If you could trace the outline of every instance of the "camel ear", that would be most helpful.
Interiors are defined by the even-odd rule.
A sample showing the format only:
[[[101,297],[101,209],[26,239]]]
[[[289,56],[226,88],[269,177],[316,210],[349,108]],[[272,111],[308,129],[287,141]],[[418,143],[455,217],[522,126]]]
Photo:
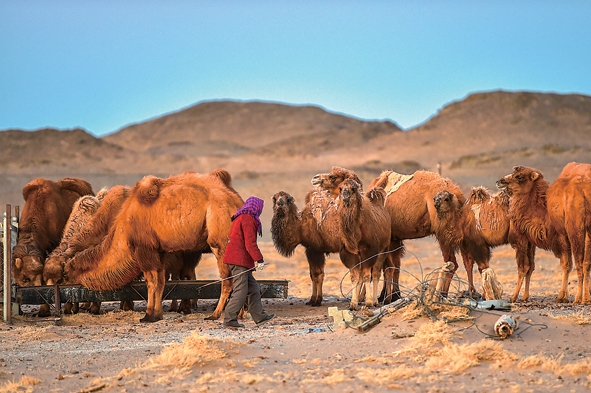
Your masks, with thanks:
[[[20,258],[16,258],[14,264],[15,268],[20,270],[22,267],[22,259]]]
[[[540,173],[535,171],[533,172],[532,172],[531,176],[531,180],[534,181],[540,177]]]

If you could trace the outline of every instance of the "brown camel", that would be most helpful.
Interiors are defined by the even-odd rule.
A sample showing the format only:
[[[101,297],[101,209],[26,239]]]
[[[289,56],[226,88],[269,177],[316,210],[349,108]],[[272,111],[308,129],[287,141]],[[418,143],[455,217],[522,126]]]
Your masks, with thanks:
[[[73,236],[69,239],[65,252],[61,254],[62,269],[68,259],[69,259],[79,252],[99,244],[106,236],[123,204],[130,194],[131,187],[120,185],[116,185],[107,190],[97,193],[97,198],[102,197],[102,202],[95,214],[91,216],[87,223]],[[195,279],[195,274],[194,270],[201,257],[201,253],[195,252],[162,253],[162,261],[167,267],[167,276],[174,280]],[[187,314],[191,313],[192,302],[188,300],[183,300],[180,305],[173,299],[171,306],[171,311],[177,311]],[[133,301],[123,301],[120,306],[121,310],[134,310]],[[231,179],[226,177],[225,171],[219,170],[211,173],[219,176],[223,181],[231,183]],[[53,279],[60,283],[64,272],[59,271]]]
[[[436,218],[433,222],[437,239],[442,242],[460,247],[464,238],[479,239],[477,244],[483,244],[490,248],[509,243],[510,233],[510,223],[507,217],[508,199],[505,193],[493,196],[483,187],[478,187],[471,190],[466,204],[460,204],[456,196],[447,190],[439,191],[433,198],[437,214]],[[501,298],[502,290],[495,281],[496,288],[500,289],[495,293],[489,293],[485,296],[488,300]],[[517,250],[523,250],[523,255],[527,253],[527,242],[524,249],[514,242],[512,246]],[[472,267],[472,261],[468,255],[464,261],[468,267]],[[526,284],[526,295],[529,289],[529,275]],[[520,292],[518,287],[515,297]]]
[[[351,304],[351,309],[356,309],[364,286],[366,287],[372,281],[372,291],[370,296],[365,298],[365,305],[369,307],[375,306],[377,299],[378,286],[390,242],[390,218],[384,206],[385,192],[382,188],[369,189],[366,195],[361,194],[361,185],[356,181],[350,178],[344,180],[339,186],[340,203],[338,209],[338,213],[340,217],[344,246],[340,251],[341,260],[350,272],[353,289]]]
[[[189,172],[163,179],[148,175],[137,182],[121,209],[107,235],[101,243],[76,254],[65,266],[65,274],[71,282],[77,282],[94,290],[109,290],[118,288],[134,280],[139,274],[143,274],[148,290],[146,315],[139,321],[151,322],[163,319],[162,298],[166,274],[166,267],[161,260],[160,253],[186,250],[201,251],[212,251],[216,256],[222,284],[222,292],[217,306],[210,318],[219,318],[232,287],[229,270],[223,261],[232,216],[243,204],[243,199],[216,174],[201,175]]]
[[[77,200],[74,204],[69,218],[65,226],[60,244],[50,253],[45,262],[43,270],[43,279],[46,285],[53,285],[61,282],[63,274],[63,267],[66,261],[64,253],[68,246],[69,240],[76,235],[100,206],[100,202],[98,197],[90,195],[85,195]],[[66,314],[77,313],[79,309],[79,303],[72,303],[68,301],[64,306],[64,311]],[[94,302],[90,307],[92,313],[98,314],[100,309],[100,303]]]
[[[434,205],[433,196],[443,190],[448,190],[456,196],[460,205],[466,201],[458,185],[449,179],[428,171],[418,171],[408,176],[398,174],[393,171],[385,171],[371,182],[370,187],[381,186],[387,191],[385,206],[391,218],[392,240],[389,250],[401,250],[403,240],[420,238],[436,234],[435,222],[437,213]],[[471,293],[476,291],[474,290],[472,266],[467,261],[468,255],[477,263],[479,271],[489,267],[490,249],[483,244],[477,239],[463,237],[460,243],[460,248],[466,269]],[[452,262],[454,267],[450,273],[446,274],[442,294],[447,295],[452,277],[458,267],[455,252],[455,243],[446,242],[447,236],[438,236],[438,240],[444,262]],[[391,253],[394,266],[400,266],[401,251]],[[457,238],[459,234],[454,234],[453,238]]]
[[[327,254],[338,253],[342,262],[347,266],[353,266],[357,263],[349,261],[359,260],[359,256],[349,251],[344,245],[341,221],[338,211],[340,202],[339,185],[346,179],[352,179],[361,184],[357,175],[353,172],[344,168],[333,167],[330,174],[317,174],[312,180],[312,185],[317,185],[306,196],[304,209],[299,213],[293,197],[282,190],[273,197],[273,215],[271,227],[272,238],[276,249],[283,256],[288,257],[292,255],[296,247],[300,244],[305,248],[312,284],[312,295],[307,304],[314,306],[320,306],[322,302],[322,289],[324,277],[324,270]],[[352,302],[351,309],[358,306]]]
[[[46,256],[59,244],[65,226],[76,200],[85,195],[94,195],[91,185],[82,179],[74,178],[65,178],[55,182],[47,179],[37,178],[28,183],[23,189],[24,204],[19,224],[19,231],[17,244],[13,249],[13,277],[16,283],[21,286],[42,286],[43,268]],[[43,304],[40,308],[38,316],[50,316],[49,304]]]
[[[272,239],[276,249],[280,254],[286,257],[293,255],[296,247],[300,244],[304,247],[312,283],[312,294],[310,299],[306,304],[313,306],[320,306],[322,302],[322,289],[324,277],[324,269],[326,261],[326,255],[330,253],[339,253],[344,246],[340,235],[341,229],[341,224],[334,205],[334,199],[323,190],[314,189],[305,198],[309,200],[313,200],[315,204],[307,203],[299,213],[293,197],[284,191],[280,191],[273,196],[273,215],[271,223],[271,229]],[[320,221],[316,220],[313,211],[327,212],[330,208],[333,212]]]
[[[510,194],[509,217],[517,235],[545,250],[551,250],[560,261],[562,272],[562,283],[556,302],[568,302],[568,279],[572,266],[573,254],[578,277],[578,290],[574,300],[575,304],[591,304],[591,297],[589,289],[589,274],[591,266],[591,165],[571,162],[565,166],[557,179],[550,185],[544,178],[542,172],[533,168],[518,166],[514,167],[512,173],[497,181],[497,187],[506,190]]]
[[[476,219],[476,227],[484,237],[487,244],[491,247],[495,247],[506,244],[510,244],[515,251],[518,276],[517,284],[514,293],[511,297],[511,302],[516,302],[524,282],[525,286],[522,301],[529,301],[529,289],[531,277],[535,269],[535,245],[523,239],[515,233],[509,218],[509,195],[503,190],[492,195],[485,187],[473,187],[469,193],[466,204],[468,205]]]

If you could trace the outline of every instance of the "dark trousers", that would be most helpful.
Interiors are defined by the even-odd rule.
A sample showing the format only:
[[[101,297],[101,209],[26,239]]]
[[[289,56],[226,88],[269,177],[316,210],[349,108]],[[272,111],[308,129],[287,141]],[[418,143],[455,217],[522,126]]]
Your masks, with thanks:
[[[233,282],[233,289],[224,312],[224,323],[235,321],[242,307],[246,303],[249,312],[255,322],[261,321],[266,315],[262,305],[260,288],[250,269],[236,265],[227,265],[229,266]]]

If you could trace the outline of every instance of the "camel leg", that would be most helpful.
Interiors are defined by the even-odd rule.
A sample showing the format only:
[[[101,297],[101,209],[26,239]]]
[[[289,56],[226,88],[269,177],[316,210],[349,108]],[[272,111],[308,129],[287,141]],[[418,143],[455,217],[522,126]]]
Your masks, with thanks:
[[[358,310],[359,296],[362,290],[362,283],[360,283],[360,269],[357,267],[353,267],[355,268],[350,269],[350,275],[352,287],[352,297],[350,303],[349,310]]]
[[[134,302],[130,300],[126,300],[128,301],[121,301],[120,304],[120,309],[124,311],[133,311],[134,309]]]
[[[100,310],[101,302],[91,302],[90,312],[94,315],[98,315],[100,314]]]
[[[378,302],[383,302],[384,305],[396,300],[400,299],[399,280],[400,273],[401,259],[404,253],[404,250],[402,241],[397,240],[391,242],[390,245],[389,250],[391,250],[386,256],[383,269],[384,281],[382,292],[378,298]]]
[[[577,292],[575,296],[573,304],[581,304],[584,296],[583,294],[586,289],[585,280],[585,249],[587,246],[586,234],[584,228],[580,228],[575,234],[569,233],[568,236],[574,258],[574,262],[576,269],[578,281]]]
[[[440,244],[441,249],[444,260],[444,262],[452,262],[454,266],[453,272],[445,273],[444,276],[444,282],[441,294],[442,297],[448,297],[449,289],[454,275],[458,268],[458,265],[453,247],[444,246]],[[474,290],[473,281],[470,280],[471,274],[470,272],[468,279],[471,293],[472,291],[477,292]]]
[[[527,273],[529,270],[529,247],[523,244],[519,244],[511,244],[513,249],[515,250],[515,256],[517,268],[517,273],[518,275],[516,287],[514,293],[510,299],[512,303],[516,302],[519,296],[520,291]],[[528,284],[525,285],[528,286]]]
[[[39,308],[38,317],[47,317],[51,315],[50,306],[50,305],[46,303],[42,303]]]
[[[73,314],[78,313],[79,309],[79,303],[72,303],[71,301],[68,301],[64,304],[63,309],[63,313],[66,314]]]
[[[220,318],[228,300],[233,288],[233,283],[231,278],[231,273],[228,265],[223,262],[223,258],[224,250],[220,249],[214,250],[214,254],[216,255],[218,268],[222,282],[221,283],[221,291],[220,298],[213,313],[209,316],[204,319],[206,320],[216,320]]]
[[[529,290],[531,277],[535,269],[535,245],[528,243],[527,246],[527,259],[528,269],[525,275],[525,284],[524,293],[522,299],[525,302],[529,300]]]
[[[161,266],[160,268],[144,272],[143,272],[147,287],[148,294],[148,298],[146,311],[146,315],[140,319],[140,322],[155,322],[161,320],[163,317],[162,300],[165,283],[165,269]]]
[[[584,304],[591,304],[590,276],[591,272],[591,238],[587,232],[585,240],[585,249],[583,263],[583,293],[581,303]]]
[[[568,280],[570,272],[572,269],[572,258],[570,250],[570,246],[564,251],[557,256],[560,258],[560,263],[562,270],[562,281],[561,288],[558,294],[556,301],[558,303],[568,303]]]
[[[310,300],[305,304],[313,306],[320,306],[323,299],[323,289],[324,271],[326,260],[325,254],[321,251],[308,248],[306,250],[306,255],[309,266],[310,277],[312,282],[312,294]]]

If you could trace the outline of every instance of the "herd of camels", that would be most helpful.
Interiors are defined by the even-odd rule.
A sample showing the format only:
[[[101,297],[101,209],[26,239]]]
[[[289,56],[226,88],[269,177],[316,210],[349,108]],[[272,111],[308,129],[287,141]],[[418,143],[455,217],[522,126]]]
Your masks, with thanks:
[[[589,277],[591,263],[591,164],[569,163],[551,185],[539,170],[522,166],[513,167],[513,172],[497,181],[498,192],[492,193],[484,187],[473,187],[467,198],[453,181],[436,173],[420,170],[408,176],[385,170],[364,190],[362,182],[352,170],[334,166],[330,172],[314,176],[302,210],[298,208],[293,197],[283,190],[273,195],[272,239],[276,249],[283,256],[290,257],[299,244],[305,248],[312,285],[309,306],[321,306],[326,255],[336,252],[349,270],[353,289],[349,308],[357,309],[361,301],[370,307],[400,298],[399,279],[404,240],[435,236],[440,246],[444,262],[452,262],[454,267],[445,277],[442,294],[447,295],[451,280],[458,267],[455,251],[459,249],[467,274],[470,292],[476,293],[473,278],[474,262],[481,273],[488,268],[492,247],[509,243],[515,251],[518,279],[511,301],[517,301],[523,282],[525,286],[522,301],[528,301],[536,247],[552,251],[559,260],[563,274],[557,302],[568,302],[568,278],[574,262],[578,278],[578,288],[573,303],[591,304]],[[217,260],[222,289],[216,308],[207,319],[218,319],[232,290],[231,273],[223,261],[232,215],[243,205],[243,199],[233,187],[231,175],[225,170],[218,169],[206,174],[186,172],[165,179],[147,175],[132,187],[117,186],[94,193],[90,183],[78,178],[65,178],[56,182],[40,178],[31,181],[23,189],[24,206],[20,220],[17,244],[12,251],[13,279],[20,286],[79,284],[95,291],[117,289],[139,278],[145,280],[148,291],[146,313],[140,322],[154,322],[163,318],[162,297],[166,279],[195,279],[195,270],[203,253],[213,253]],[[178,306],[174,300],[171,309],[190,314],[191,302],[183,300]],[[49,316],[49,305],[41,305],[38,316]],[[66,304],[66,312],[77,312],[77,305]],[[379,282],[383,282],[382,295],[378,297]],[[95,304],[92,311],[97,313],[100,306]]]

